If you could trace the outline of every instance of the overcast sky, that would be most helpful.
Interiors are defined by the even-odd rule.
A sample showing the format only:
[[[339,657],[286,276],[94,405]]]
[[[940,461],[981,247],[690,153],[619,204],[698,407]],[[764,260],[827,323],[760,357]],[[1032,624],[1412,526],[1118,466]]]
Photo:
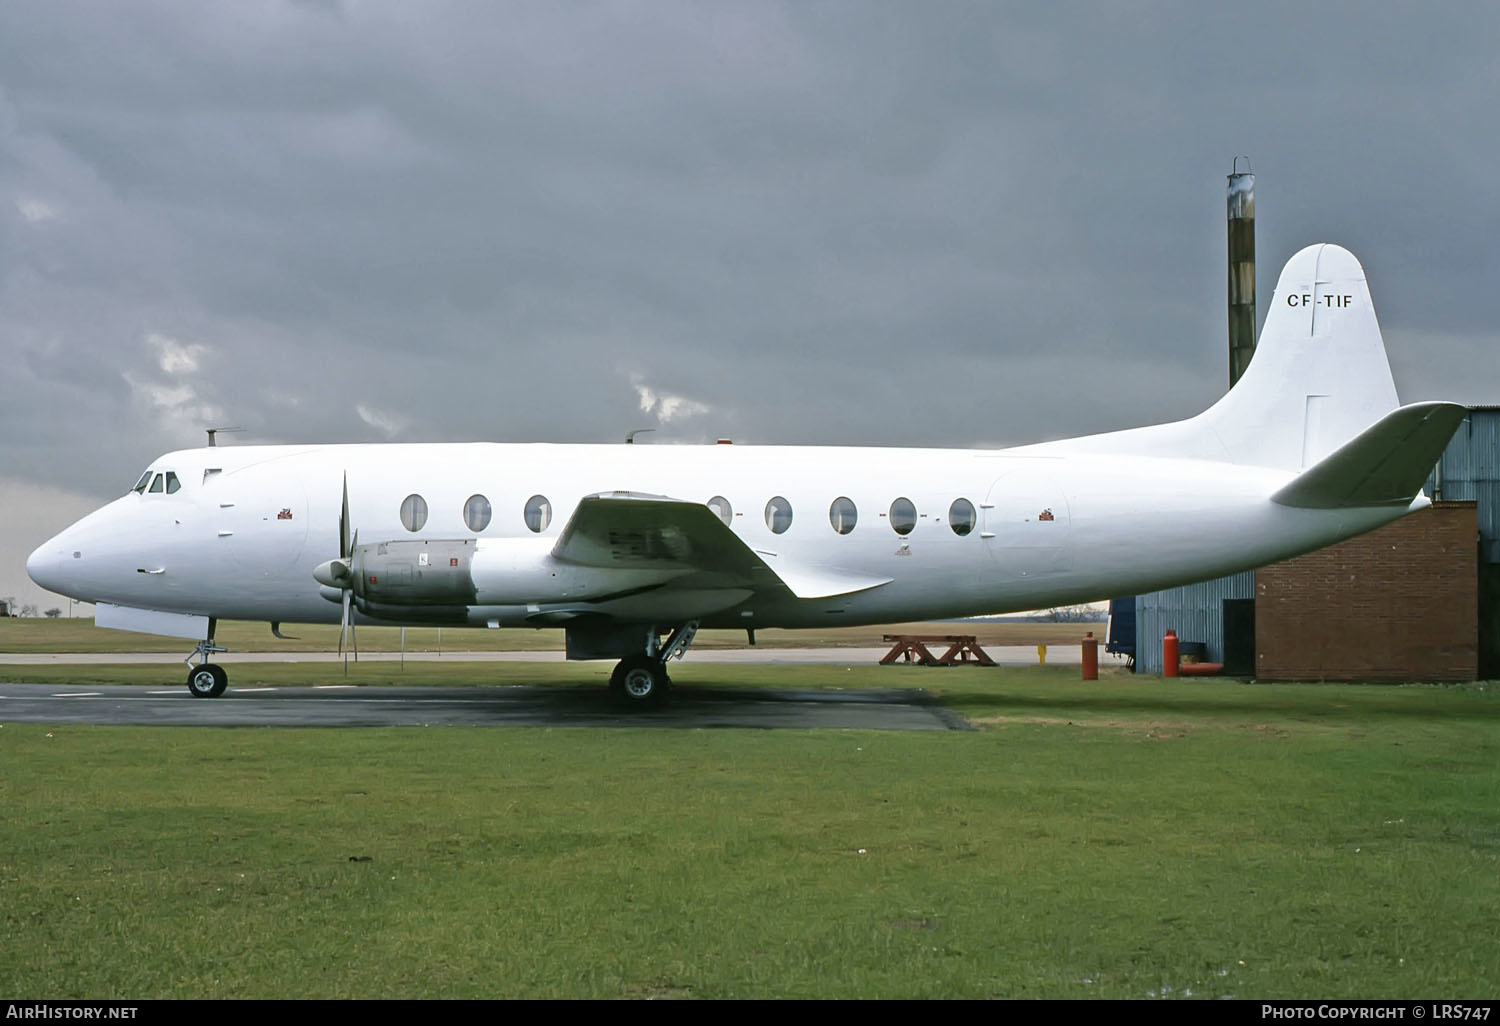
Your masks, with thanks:
[[[1495,307],[1499,289],[1500,7],[1476,3],[1098,4],[715,2],[87,2],[8,0],[0,5],[0,482],[0,594],[56,605],[24,577],[25,553],[80,514],[127,489],[160,452],[202,444],[206,426],[244,427],[226,442],[494,440],[612,441],[651,425],[650,441],[995,446],[1179,418],[1208,405],[1226,386],[1224,177],[1242,153],[1256,172],[1261,317],[1283,261],[1305,244],[1337,241],[1365,263],[1402,398],[1500,403]]]

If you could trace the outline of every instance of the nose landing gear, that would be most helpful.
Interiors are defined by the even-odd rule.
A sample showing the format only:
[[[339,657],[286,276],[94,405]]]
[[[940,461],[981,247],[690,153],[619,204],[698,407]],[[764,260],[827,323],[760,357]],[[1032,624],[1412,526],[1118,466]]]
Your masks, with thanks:
[[[220,665],[208,662],[208,657],[213,653],[228,650],[215,644],[214,637],[217,619],[210,618],[206,639],[198,643],[193,651],[184,661],[191,667],[187,679],[188,690],[194,697],[205,698],[214,698],[222,695],[227,686],[227,673]],[[195,656],[201,661],[195,668],[191,665]]]
[[[191,669],[187,679],[188,689],[193,696],[203,698],[219,697],[227,687],[227,672],[219,665],[205,662]]]

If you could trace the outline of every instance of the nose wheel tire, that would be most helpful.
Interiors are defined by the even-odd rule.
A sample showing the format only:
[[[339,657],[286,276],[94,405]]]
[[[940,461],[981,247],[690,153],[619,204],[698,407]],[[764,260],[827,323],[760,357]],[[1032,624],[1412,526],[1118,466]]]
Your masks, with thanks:
[[[227,672],[217,664],[206,663],[191,669],[187,679],[188,689],[193,696],[201,698],[212,698],[220,696],[227,687]]]
[[[622,660],[611,675],[611,688],[620,700],[632,706],[645,707],[659,705],[666,701],[671,686],[663,661],[642,654]]]

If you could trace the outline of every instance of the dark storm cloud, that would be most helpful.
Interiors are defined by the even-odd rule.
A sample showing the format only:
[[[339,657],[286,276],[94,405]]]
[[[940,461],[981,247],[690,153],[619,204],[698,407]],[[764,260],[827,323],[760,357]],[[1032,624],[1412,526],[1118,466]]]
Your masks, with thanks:
[[[1235,153],[1248,153],[1257,172],[1262,312],[1282,261],[1310,241],[1343,242],[1365,261],[1404,391],[1471,401],[1500,398],[1500,373],[1476,360],[1493,336],[1487,300],[1496,276],[1496,205],[1485,182],[1495,164],[1496,16],[1477,6],[1261,5],[728,4],[17,3],[0,7],[0,339],[8,367],[0,389],[10,443],[0,475],[101,495],[122,490],[158,451],[198,444],[209,418],[272,441],[485,438],[599,440],[658,423],[653,439],[956,445],[1021,441],[1188,415],[1225,385],[1223,180]]]

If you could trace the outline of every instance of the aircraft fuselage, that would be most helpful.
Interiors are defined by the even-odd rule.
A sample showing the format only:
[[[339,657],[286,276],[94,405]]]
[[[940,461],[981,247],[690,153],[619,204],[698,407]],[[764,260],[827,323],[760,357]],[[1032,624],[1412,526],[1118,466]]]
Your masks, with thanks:
[[[1046,445],[1016,451],[741,446],[650,446],[463,443],[209,448],[172,452],[151,464],[182,482],[176,493],[132,491],[52,539],[28,564],[34,578],[87,601],[232,619],[338,623],[337,590],[319,586],[313,570],[338,554],[342,491],[347,480],[350,524],[364,548],[381,543],[470,543],[478,588],[462,602],[417,603],[390,620],[507,627],[546,625],[548,609],[589,607],[620,621],[691,619],[703,596],[681,588],[684,610],[663,609],[649,566],[639,567],[635,594],[629,581],[555,583],[544,561],[582,497],[619,488],[699,502],[728,500],[730,530],[775,569],[779,564],[889,582],[816,599],[748,594],[700,617],[705,627],[791,627],[864,624],[1008,612],[1129,594],[1262,564],[1372,528],[1410,508],[1324,511],[1286,508],[1269,500],[1293,473],[1193,459],[1046,454]],[[427,512],[415,531],[402,521],[402,506],[414,495]],[[527,591],[496,587],[506,571],[533,574]],[[526,518],[527,503],[540,497],[548,514],[545,526]],[[490,508],[488,523],[466,522],[466,504]],[[789,525],[775,515],[774,501],[791,510]]]

